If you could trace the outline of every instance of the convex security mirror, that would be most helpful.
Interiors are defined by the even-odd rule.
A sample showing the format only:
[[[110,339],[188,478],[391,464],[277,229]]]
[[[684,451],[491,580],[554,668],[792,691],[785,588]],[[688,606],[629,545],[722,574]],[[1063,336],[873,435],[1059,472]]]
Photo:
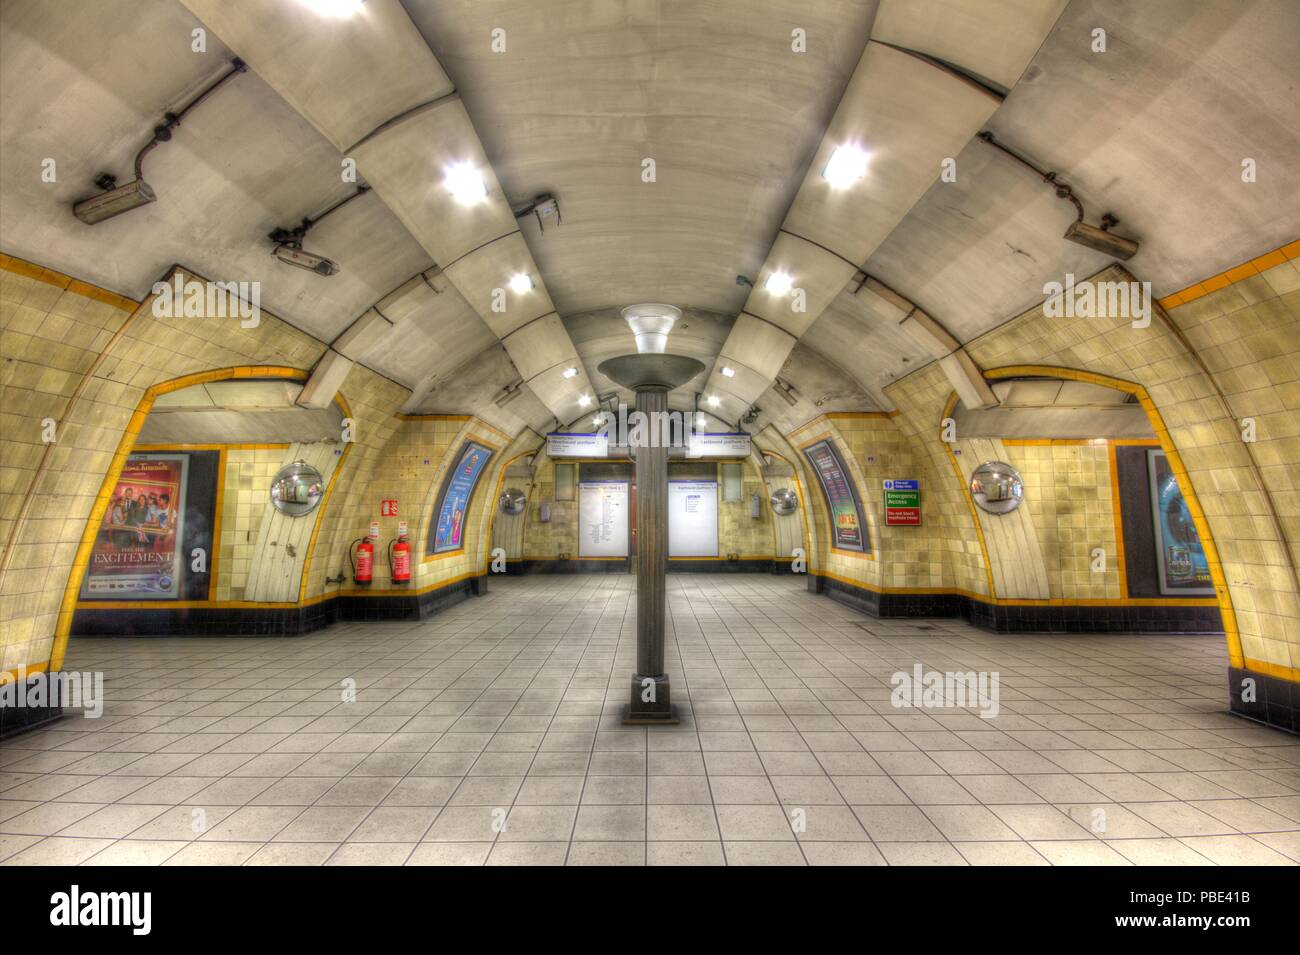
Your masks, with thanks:
[[[278,511],[292,517],[304,516],[314,510],[319,504],[324,492],[324,480],[322,474],[313,466],[304,461],[298,460],[280,469],[273,479],[270,490],[271,501]]]
[[[517,488],[509,488],[500,495],[499,504],[502,513],[513,516],[522,514],[526,506],[526,496],[523,491]]]
[[[771,496],[770,501],[773,511],[778,515],[784,516],[793,513],[798,507],[798,496],[794,490],[787,488],[775,491]]]
[[[1019,507],[1023,498],[1023,483],[1020,474],[1011,466],[1003,462],[992,461],[981,464],[973,473],[970,484],[970,492],[973,500],[982,510],[994,514],[1006,514]]]

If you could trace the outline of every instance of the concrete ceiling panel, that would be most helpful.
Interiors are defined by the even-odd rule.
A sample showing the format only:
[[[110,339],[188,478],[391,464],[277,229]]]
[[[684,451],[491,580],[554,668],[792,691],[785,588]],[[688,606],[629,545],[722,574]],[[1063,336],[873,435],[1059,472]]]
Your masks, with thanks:
[[[1005,90],[1013,87],[1067,4],[1069,0],[882,0],[872,30],[872,39],[923,53],[961,68],[967,72],[993,82]]]
[[[521,233],[514,232],[469,253],[445,269],[444,273],[498,337],[503,338],[532,320],[556,311]],[[533,286],[520,294],[511,289],[511,279],[517,275],[526,275]],[[504,310],[497,311],[498,303]]]
[[[796,338],[801,336],[858,271],[852,263],[800,237],[781,232],[777,237],[747,301],[745,310],[780,327]],[[774,274],[783,274],[789,277],[793,287],[787,292],[778,295],[767,288],[768,278]]]
[[[819,244],[854,263],[863,264],[940,175],[942,160],[956,156],[982,127],[998,106],[998,100],[986,91],[926,61],[872,41],[867,48],[831,122],[782,228]],[[836,148],[854,144],[869,155],[865,176],[852,185],[836,189],[822,175]]]
[[[451,82],[397,0],[368,0],[349,16],[328,16],[306,2],[279,0],[180,0],[188,9],[235,51],[338,149],[343,152],[389,120],[454,90]]]

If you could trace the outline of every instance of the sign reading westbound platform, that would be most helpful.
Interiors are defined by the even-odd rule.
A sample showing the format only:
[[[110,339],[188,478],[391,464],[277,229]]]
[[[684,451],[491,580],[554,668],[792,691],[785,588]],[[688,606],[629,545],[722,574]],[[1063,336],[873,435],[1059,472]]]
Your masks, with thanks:
[[[706,433],[688,432],[687,437],[687,458],[745,458],[751,454],[751,439],[749,433]]]
[[[914,479],[883,480],[885,516],[885,525],[917,526],[921,525],[921,510],[919,481]]]
[[[609,434],[596,433],[592,434],[564,433],[556,432],[547,434],[546,454],[552,458],[574,457],[605,458],[609,456]]]

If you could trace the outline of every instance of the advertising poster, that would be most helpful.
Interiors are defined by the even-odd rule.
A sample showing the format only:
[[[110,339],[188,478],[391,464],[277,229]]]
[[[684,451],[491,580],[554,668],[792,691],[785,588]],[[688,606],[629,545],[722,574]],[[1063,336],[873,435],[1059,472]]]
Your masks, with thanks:
[[[118,479],[96,536],[82,589],[84,598],[175,599],[179,596],[182,554],[179,544],[183,534],[188,460],[186,455],[131,454]]]
[[[1214,595],[1214,590],[1206,556],[1177,480],[1162,450],[1148,450],[1148,468],[1150,477],[1159,587],[1162,595]]]
[[[834,547],[846,550],[869,552],[856,493],[846,468],[833,444],[827,439],[806,447],[804,453],[813,466],[826,497],[830,509]]]
[[[461,549],[463,539],[464,523],[475,486],[493,453],[490,449],[471,441],[466,443],[459,456],[456,465],[445,480],[437,509],[438,517],[433,527],[433,536],[429,553],[441,553]]]

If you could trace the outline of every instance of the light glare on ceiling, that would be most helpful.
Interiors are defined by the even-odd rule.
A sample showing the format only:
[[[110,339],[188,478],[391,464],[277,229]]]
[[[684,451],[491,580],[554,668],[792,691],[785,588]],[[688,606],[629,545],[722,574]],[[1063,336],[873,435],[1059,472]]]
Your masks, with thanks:
[[[306,4],[319,13],[325,16],[341,18],[351,16],[359,12],[362,8],[365,0],[305,0]]]
[[[569,367],[564,370],[563,375],[564,378],[569,379],[576,377],[578,373],[578,369],[575,367]]]
[[[734,369],[729,366],[723,366],[721,369],[721,374],[726,377],[730,378],[734,378],[736,373]]]
[[[835,189],[847,188],[865,176],[869,155],[855,144],[846,144],[835,148],[821,175]]]
[[[778,271],[770,274],[765,283],[765,288],[769,293],[779,296],[783,296],[789,292],[792,286],[792,277],[783,271]]]
[[[522,273],[513,275],[509,282],[511,290],[517,294],[523,294],[531,290],[535,286],[532,279],[529,275]]]
[[[578,400],[580,405],[584,407],[591,403],[591,399],[590,395],[584,393],[579,396]]]
[[[716,395],[710,395],[707,399],[709,405],[713,407],[719,406],[722,400]]]
[[[480,172],[470,162],[458,162],[447,168],[444,184],[457,201],[465,205],[472,205],[483,200],[487,194],[487,186]]]

